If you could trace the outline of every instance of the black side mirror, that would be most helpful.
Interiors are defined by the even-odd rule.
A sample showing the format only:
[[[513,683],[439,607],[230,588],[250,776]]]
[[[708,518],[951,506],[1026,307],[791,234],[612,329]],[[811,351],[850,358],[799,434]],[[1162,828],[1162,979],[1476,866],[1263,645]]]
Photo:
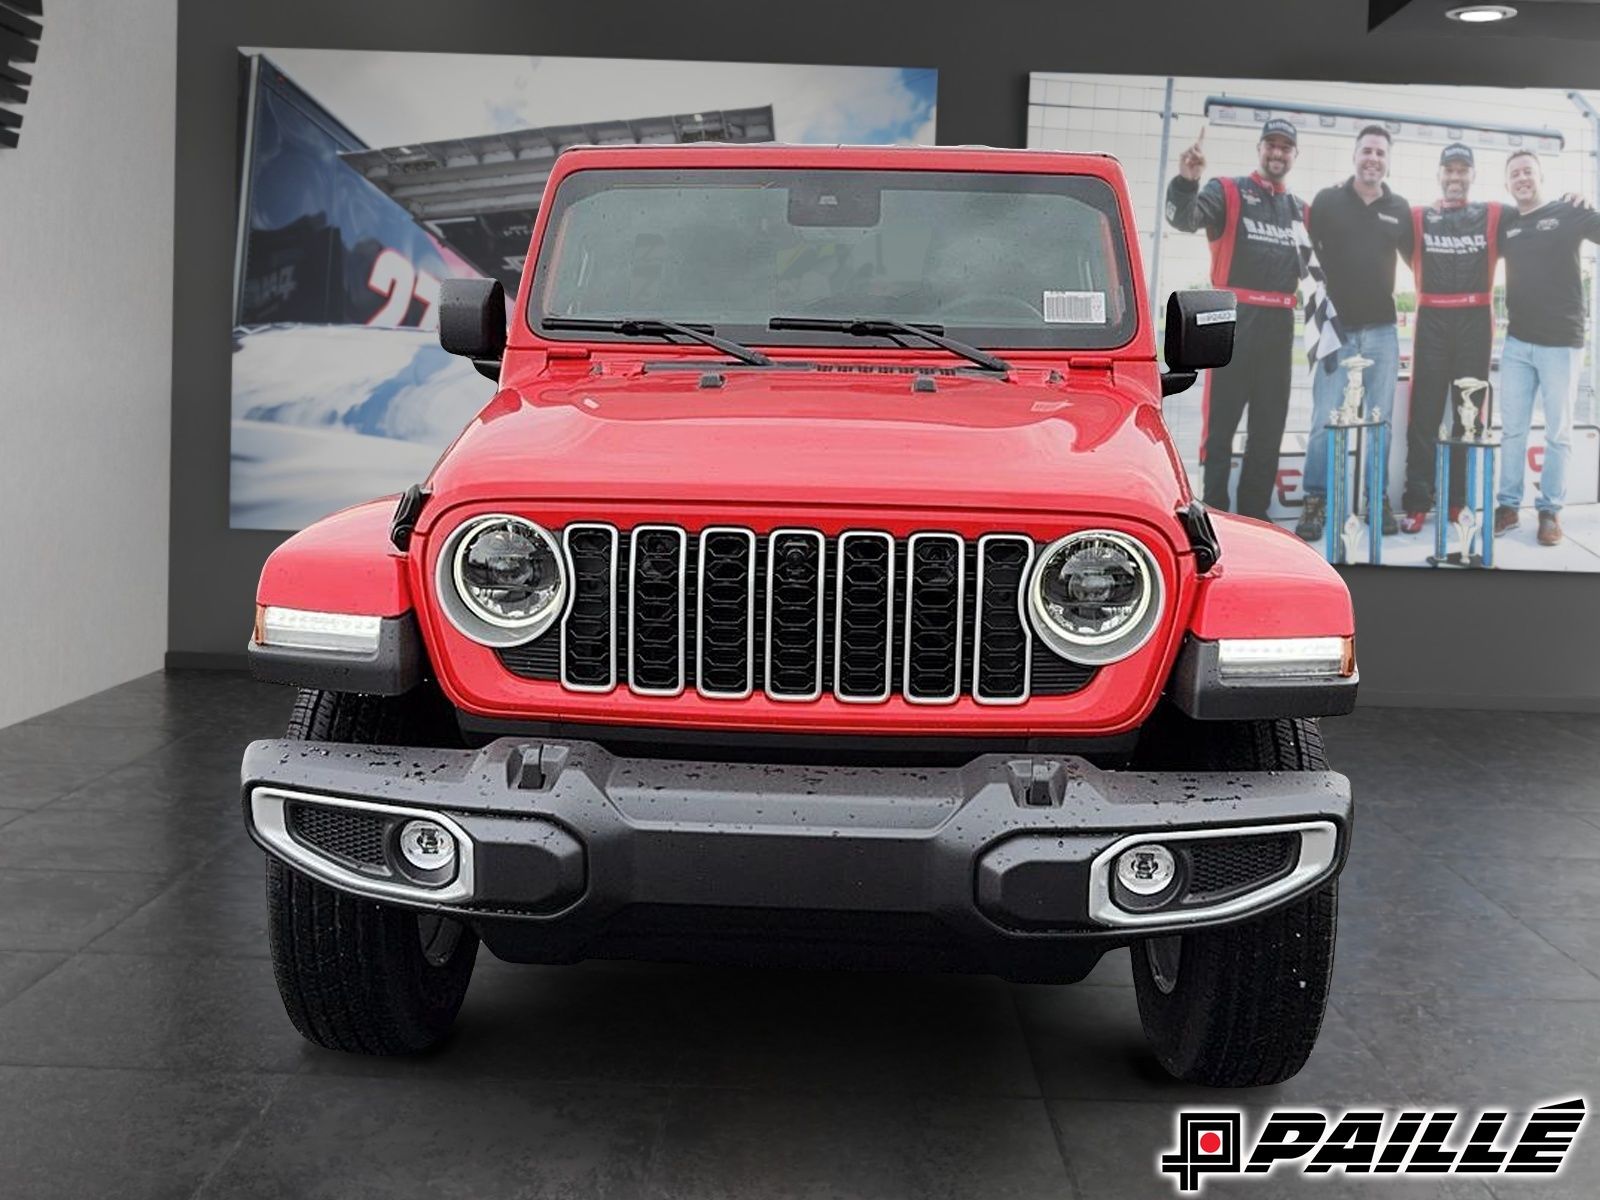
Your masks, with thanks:
[[[504,289],[500,281],[483,278],[456,278],[442,281],[439,304],[439,337],[442,347],[450,353],[470,357],[479,373],[497,381],[507,338],[507,322]]]
[[[1237,303],[1234,293],[1224,290],[1190,290],[1172,292],[1167,303],[1164,354],[1168,369],[1162,376],[1162,396],[1176,394],[1193,385],[1199,370],[1224,366],[1231,360],[1236,325]]]

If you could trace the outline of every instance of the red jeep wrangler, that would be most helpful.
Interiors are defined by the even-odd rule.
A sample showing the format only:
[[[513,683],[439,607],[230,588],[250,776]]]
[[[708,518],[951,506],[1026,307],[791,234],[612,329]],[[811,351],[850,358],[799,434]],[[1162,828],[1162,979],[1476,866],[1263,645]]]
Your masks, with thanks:
[[[1349,594],[1316,552],[1275,527],[1205,510],[1192,497],[1160,405],[1231,354],[1234,298],[1227,292],[1176,293],[1167,305],[1163,374],[1123,174],[1110,157],[999,150],[702,145],[577,149],[554,164],[510,321],[500,284],[468,279],[445,285],[440,338],[498,382],[498,391],[418,488],[331,516],[285,542],[264,566],[250,658],[257,676],[302,688],[285,740],[252,743],[242,765],[244,818],[267,857],[272,959],[290,1019],[314,1043],[365,1053],[414,1052],[443,1038],[461,1005],[481,940],[500,958],[544,964],[602,957],[990,972],[1018,982],[1079,980],[1107,950],[1130,946],[1138,1003],[1154,1053],[1176,1077],[1217,1085],[1269,1084],[1297,1072],[1313,1046],[1325,1006],[1335,939],[1336,880],[1351,838],[1348,783],[1328,770],[1315,717],[1350,711],[1356,687]]]

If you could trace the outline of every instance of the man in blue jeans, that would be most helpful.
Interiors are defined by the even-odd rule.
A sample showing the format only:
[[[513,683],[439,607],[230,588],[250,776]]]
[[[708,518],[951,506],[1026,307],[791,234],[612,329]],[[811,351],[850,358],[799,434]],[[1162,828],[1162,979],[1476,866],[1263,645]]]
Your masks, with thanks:
[[[1304,472],[1304,506],[1295,532],[1310,542],[1322,537],[1326,518],[1327,470],[1327,418],[1342,402],[1349,372],[1339,362],[1357,355],[1373,361],[1363,372],[1364,408],[1390,416],[1399,364],[1394,287],[1397,260],[1411,255],[1414,225],[1409,204],[1386,186],[1392,140],[1389,130],[1375,124],[1360,130],[1352,157],[1354,172],[1344,183],[1321,190],[1313,200],[1307,225],[1310,239],[1326,278],[1328,294],[1338,315],[1344,342],[1330,358],[1313,366],[1313,411]],[[1380,498],[1383,534],[1397,534],[1399,526],[1387,494]],[[1387,480],[1387,440],[1382,478]]]
[[[1517,207],[1500,226],[1501,252],[1507,263],[1506,301],[1510,324],[1501,357],[1499,399],[1503,439],[1494,523],[1496,536],[1517,528],[1524,491],[1527,442],[1536,402],[1544,416],[1545,444],[1543,468],[1536,504],[1538,515],[1537,544],[1554,547],[1563,537],[1558,515],[1564,503],[1571,428],[1585,334],[1585,306],[1579,259],[1582,240],[1600,242],[1600,212],[1575,206],[1568,198],[1546,202],[1542,198],[1542,168],[1537,155],[1523,149],[1507,159],[1507,183]]]

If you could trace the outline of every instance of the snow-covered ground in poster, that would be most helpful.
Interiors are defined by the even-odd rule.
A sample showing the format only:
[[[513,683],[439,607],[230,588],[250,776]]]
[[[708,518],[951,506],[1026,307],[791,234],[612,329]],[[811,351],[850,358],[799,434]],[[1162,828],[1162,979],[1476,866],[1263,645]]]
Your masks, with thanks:
[[[399,491],[423,480],[442,451],[492,396],[495,387],[465,360],[445,353],[432,330],[287,325],[237,331],[233,365],[230,524],[237,528],[295,530],[346,506]]]

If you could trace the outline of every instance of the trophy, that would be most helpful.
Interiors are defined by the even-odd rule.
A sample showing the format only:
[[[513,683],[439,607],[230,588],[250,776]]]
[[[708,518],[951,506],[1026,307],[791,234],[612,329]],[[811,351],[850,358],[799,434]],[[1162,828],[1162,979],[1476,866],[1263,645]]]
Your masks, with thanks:
[[[1330,416],[1329,425],[1350,426],[1358,424],[1363,420],[1362,403],[1364,395],[1363,371],[1373,365],[1375,361],[1358,354],[1341,360],[1340,365],[1348,370],[1343,405]]]
[[[1477,396],[1490,386],[1487,381],[1469,377],[1464,377],[1453,381],[1462,398],[1456,411],[1462,426],[1461,440],[1470,442],[1478,440],[1480,405]]]
[[[1375,534],[1368,530],[1369,522],[1357,514],[1348,469],[1349,440],[1351,429],[1373,427],[1374,443],[1368,454],[1368,510],[1375,503],[1381,503],[1382,483],[1378,478],[1382,457],[1385,417],[1364,411],[1364,371],[1375,364],[1372,359],[1356,354],[1339,361],[1348,374],[1342,404],[1329,414],[1327,421],[1330,487],[1328,529],[1326,552],[1329,561],[1354,562],[1365,556],[1374,562],[1381,561],[1381,530]],[[1370,533],[1371,554],[1367,554]]]
[[[1494,558],[1494,539],[1489,525],[1499,438],[1492,430],[1489,406],[1492,393],[1489,381],[1472,377],[1453,379],[1451,386],[1457,398],[1453,413],[1461,428],[1458,435],[1452,427],[1452,405],[1445,404],[1437,437],[1435,473],[1436,511],[1435,553],[1426,560],[1433,566],[1493,568]],[[1452,472],[1462,468],[1451,464],[1452,455],[1465,458],[1465,502],[1452,521],[1448,516]],[[1449,548],[1449,531],[1453,529],[1457,546]]]
[[[1459,553],[1463,562],[1471,562],[1478,529],[1478,521],[1475,509],[1469,505],[1464,505],[1453,524],[1459,541]]]

